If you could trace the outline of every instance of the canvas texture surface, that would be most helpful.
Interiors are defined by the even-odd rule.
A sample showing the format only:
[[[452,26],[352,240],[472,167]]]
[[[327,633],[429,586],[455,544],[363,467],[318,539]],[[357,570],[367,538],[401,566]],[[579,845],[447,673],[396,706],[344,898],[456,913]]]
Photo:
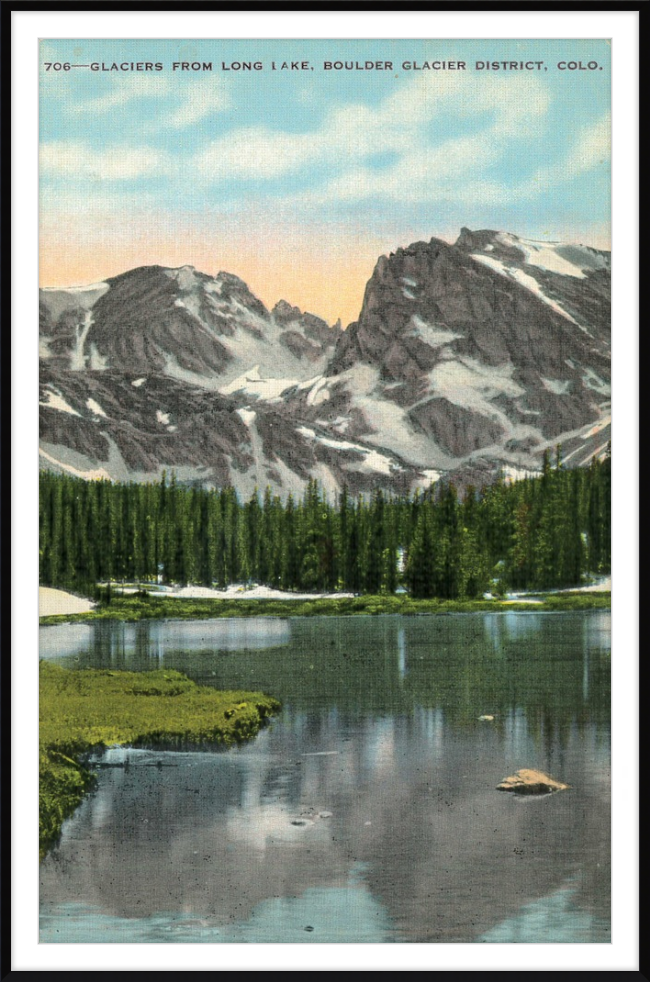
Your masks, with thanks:
[[[611,580],[610,46],[607,40],[43,40],[40,44],[40,943],[577,943],[610,941],[610,606]]]

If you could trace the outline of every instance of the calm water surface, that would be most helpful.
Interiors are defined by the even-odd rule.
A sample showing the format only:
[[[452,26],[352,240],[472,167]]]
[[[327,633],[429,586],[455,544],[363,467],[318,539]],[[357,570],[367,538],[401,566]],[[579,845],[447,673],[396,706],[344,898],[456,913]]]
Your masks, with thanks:
[[[41,865],[42,942],[606,942],[610,940],[610,617],[602,612],[556,614],[514,613],[500,614],[150,622],[41,627],[41,656],[71,667],[176,668],[205,685],[263,690],[283,701],[283,712],[250,744],[222,753],[160,753],[144,750],[109,750],[103,762],[127,761],[127,768],[101,768],[97,789],[65,824],[60,843]],[[518,798],[494,790],[502,779],[522,767],[538,768],[571,785],[571,790],[542,798]]]

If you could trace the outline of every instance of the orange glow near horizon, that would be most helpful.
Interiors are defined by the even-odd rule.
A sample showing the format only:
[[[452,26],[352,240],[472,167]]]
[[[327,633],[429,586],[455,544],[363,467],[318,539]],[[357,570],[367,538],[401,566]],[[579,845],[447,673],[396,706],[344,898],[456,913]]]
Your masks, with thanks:
[[[349,227],[328,230],[328,234],[310,227],[267,229],[249,237],[243,234],[241,225],[216,230],[152,227],[135,236],[130,225],[113,226],[83,238],[71,238],[67,227],[49,223],[41,230],[39,278],[41,286],[54,287],[82,286],[118,275],[138,266],[153,265],[172,267],[191,265],[210,276],[225,271],[239,276],[270,310],[281,298],[332,323],[340,318],[343,328],[358,318],[366,286],[379,256],[425,236],[416,234],[398,236],[394,229],[387,229],[385,239],[366,235],[363,230],[351,236]],[[596,248],[609,249],[609,230],[603,228],[593,231],[583,242]],[[556,229],[549,231],[549,238],[564,241],[581,241]],[[442,238],[453,240],[453,236],[431,232]]]
[[[270,310],[281,299],[323,318],[332,324],[340,318],[343,327],[359,317],[365,287],[379,255],[386,250],[382,243],[373,239],[350,241],[350,233],[319,242],[306,228],[292,235],[284,236],[270,233],[249,238],[227,235],[220,239],[213,235],[200,242],[194,233],[180,231],[172,236],[154,235],[127,238],[123,235],[105,236],[92,243],[73,243],[64,240],[60,232],[42,232],[39,276],[40,286],[55,287],[81,286],[115,276],[139,266],[158,265],[174,268],[188,264],[209,275],[224,271],[238,275]]]

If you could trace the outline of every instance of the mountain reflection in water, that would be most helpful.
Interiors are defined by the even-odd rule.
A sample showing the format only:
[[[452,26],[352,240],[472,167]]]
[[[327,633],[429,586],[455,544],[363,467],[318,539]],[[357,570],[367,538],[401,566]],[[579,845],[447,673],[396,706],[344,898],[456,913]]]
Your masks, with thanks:
[[[101,770],[97,790],[65,825],[60,844],[41,865],[42,941],[498,941],[609,941],[609,669],[607,613],[535,614],[511,612],[440,617],[331,618],[251,621],[240,650],[230,649],[228,628],[213,636],[214,648],[202,647],[201,630],[215,622],[161,624],[97,622],[54,654],[49,641],[45,649],[64,664],[142,669],[166,665],[218,688],[259,688],[283,700],[282,714],[251,743],[229,753],[156,753],[144,750],[112,750],[130,766]],[[571,790],[539,799],[518,799],[494,789],[505,776],[524,766],[538,768],[571,785]],[[262,621],[272,624],[264,648]]]

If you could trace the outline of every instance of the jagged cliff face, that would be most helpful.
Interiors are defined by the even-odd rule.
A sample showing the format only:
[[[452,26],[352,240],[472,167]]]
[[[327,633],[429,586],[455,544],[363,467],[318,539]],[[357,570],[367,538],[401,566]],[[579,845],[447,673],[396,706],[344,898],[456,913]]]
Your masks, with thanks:
[[[395,404],[393,427],[406,439],[411,435],[424,435],[431,443],[429,463],[433,468],[479,470],[496,461],[516,467],[530,467],[547,444],[559,441],[580,459],[587,429],[597,428],[601,443],[606,442],[604,424],[608,418],[610,373],[610,279],[609,254],[580,247],[531,243],[506,233],[464,231],[454,246],[432,238],[379,260],[367,287],[358,323],[352,324],[339,341],[327,372],[331,379],[349,377],[350,408],[356,404],[354,375],[362,365],[372,370],[372,397]],[[587,443],[586,454],[596,448]]]
[[[400,492],[448,475],[461,483],[490,481],[500,469],[512,475],[539,467],[543,450],[561,443],[568,464],[581,464],[604,451],[608,440],[610,363],[610,254],[582,247],[530,242],[505,233],[463,230],[454,246],[433,238],[380,258],[367,286],[359,320],[343,331],[281,300],[270,313],[241,280],[224,272],[213,278],[189,268],[141,268],[87,289],[42,291],[41,313],[42,387],[41,446],[44,465],[90,476],[147,479],[173,467],[181,479],[218,485],[232,483],[244,494],[268,483],[282,493],[300,490],[312,475],[331,492],[345,484],[356,492],[379,486]]]
[[[222,272],[212,278],[188,266],[176,270],[155,266],[136,269],[91,287],[72,290],[41,290],[41,334],[50,366],[75,370],[128,370],[145,373],[157,373],[195,382],[208,388],[216,388],[236,379],[240,373],[257,365],[267,377],[275,377],[276,368],[300,373],[306,364],[322,370],[339,334],[318,318],[280,301],[272,313],[253,295],[246,284],[236,276]]]

